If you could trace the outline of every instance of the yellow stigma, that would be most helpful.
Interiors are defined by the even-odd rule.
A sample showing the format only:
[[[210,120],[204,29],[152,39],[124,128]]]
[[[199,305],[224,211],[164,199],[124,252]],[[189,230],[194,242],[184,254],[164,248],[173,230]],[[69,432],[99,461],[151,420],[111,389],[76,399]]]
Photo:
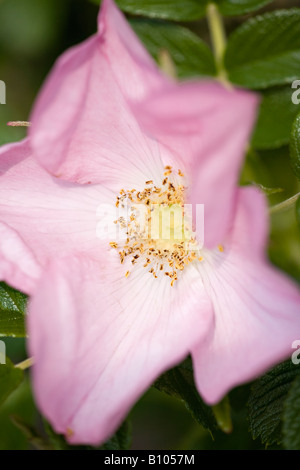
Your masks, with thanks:
[[[185,202],[185,188],[178,179],[185,177],[180,169],[173,179],[171,166],[166,166],[161,185],[155,186],[152,179],[145,181],[145,187],[143,191],[121,189],[115,203],[119,211],[127,211],[127,215],[121,215],[115,222],[119,226],[125,237],[123,244],[114,241],[110,242],[110,247],[119,249],[120,262],[122,265],[128,256],[133,266],[139,262],[156,278],[162,275],[170,277],[172,287],[178,278],[179,272],[183,271],[190,263],[199,262],[203,260],[192,229],[191,216],[186,209]],[[130,271],[126,271],[125,277],[129,277]]]

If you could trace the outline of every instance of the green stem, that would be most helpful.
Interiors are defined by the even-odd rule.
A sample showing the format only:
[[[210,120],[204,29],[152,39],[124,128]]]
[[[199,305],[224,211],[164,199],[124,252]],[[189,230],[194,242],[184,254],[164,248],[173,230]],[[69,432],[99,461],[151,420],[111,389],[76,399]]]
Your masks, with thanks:
[[[175,64],[170,54],[166,49],[162,49],[159,54],[158,59],[159,65],[162,71],[169,77],[173,79],[177,79],[177,73]]]
[[[289,208],[296,203],[297,200],[300,195],[300,191],[299,193],[284,201],[271,207],[270,206],[269,212],[270,214],[274,214],[275,213],[280,212]]]
[[[224,54],[226,46],[226,36],[222,17],[219,12],[217,5],[213,3],[209,3],[207,7],[207,18],[213,47],[216,66],[218,76],[221,80],[225,80],[227,83],[227,75],[226,71],[224,67]]]
[[[34,362],[33,358],[29,358],[15,365],[15,367],[20,369],[24,370],[32,366]]]

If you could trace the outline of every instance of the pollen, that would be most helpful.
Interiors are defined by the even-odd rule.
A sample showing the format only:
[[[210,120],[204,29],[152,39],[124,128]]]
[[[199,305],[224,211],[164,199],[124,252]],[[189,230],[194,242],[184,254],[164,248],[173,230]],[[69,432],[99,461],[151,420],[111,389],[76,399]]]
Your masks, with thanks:
[[[128,258],[134,270],[138,264],[146,269],[155,279],[161,279],[166,275],[170,280],[170,285],[173,287],[181,274],[190,264],[202,261],[203,257],[197,243],[195,234],[192,229],[192,223],[185,209],[185,193],[186,189],[181,179],[185,176],[181,170],[173,173],[172,167],[168,165],[164,169],[161,185],[155,185],[153,180],[146,180],[144,189],[138,191],[134,189],[127,190],[121,189],[116,199],[116,204],[120,216],[116,221],[122,231],[125,231],[124,242],[118,243],[113,241],[109,243],[113,249],[123,245],[118,253],[122,265]],[[128,278],[131,271],[127,271],[124,277]]]
[[[224,250],[224,246],[222,245],[218,245],[218,250],[221,252],[225,251]]]
[[[74,435],[74,431],[70,428],[68,427],[66,431],[66,437],[69,438],[73,436]]]

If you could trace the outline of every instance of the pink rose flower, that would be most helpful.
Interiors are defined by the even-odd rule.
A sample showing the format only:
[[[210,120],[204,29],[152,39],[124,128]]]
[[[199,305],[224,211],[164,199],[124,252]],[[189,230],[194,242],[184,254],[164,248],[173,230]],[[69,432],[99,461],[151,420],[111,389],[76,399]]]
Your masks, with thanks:
[[[246,145],[256,116],[258,97],[245,91],[228,89],[214,81],[177,84],[162,75],[111,0],[104,0],[99,18],[99,33],[64,54],[56,64],[35,105],[29,139],[4,146],[0,149],[0,278],[31,296],[28,314],[29,349],[35,360],[33,374],[35,395],[41,410],[57,432],[65,434],[71,443],[100,444],[115,431],[137,399],[161,373],[192,354],[197,389],[208,404],[217,403],[232,387],[254,378],[279,361],[289,356],[292,342],[300,336],[299,290],[286,276],[270,265],[265,256],[268,231],[267,205],[264,197],[255,187],[239,188],[237,183]],[[185,202],[205,205],[205,245],[200,249],[190,232],[183,236],[182,247],[171,241],[138,238],[131,230],[124,242],[115,239],[112,227],[122,230],[122,221],[113,224],[116,209],[130,193],[133,203],[141,200],[150,205],[159,202],[167,209],[173,203],[180,211]],[[104,204],[115,209],[108,213],[108,232],[96,230],[105,224],[99,210]]]

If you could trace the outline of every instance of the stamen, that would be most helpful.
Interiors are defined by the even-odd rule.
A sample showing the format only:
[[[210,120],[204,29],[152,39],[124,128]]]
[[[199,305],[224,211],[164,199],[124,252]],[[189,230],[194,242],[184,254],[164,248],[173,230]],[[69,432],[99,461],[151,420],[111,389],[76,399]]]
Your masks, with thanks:
[[[73,436],[74,435],[74,431],[70,428],[68,427],[66,431],[66,437],[69,438]]]
[[[202,261],[195,236],[185,219],[184,205],[185,201],[185,186],[176,184],[176,178],[169,180],[168,176],[172,175],[172,166],[166,165],[161,187],[153,186],[153,180],[145,180],[145,189],[141,191],[121,189],[117,197],[116,206],[123,208],[129,203],[129,211],[128,222],[122,215],[115,221],[128,235],[125,242],[122,246],[122,250],[118,252],[122,265],[127,257],[131,257],[131,265],[133,266],[141,261],[144,268],[150,265],[149,273],[157,278],[163,274],[169,277],[172,287],[178,279],[178,273],[182,272],[190,263]],[[118,244],[113,241],[109,243],[112,248],[118,248]],[[184,177],[183,172],[178,169],[178,176]],[[126,279],[130,274],[130,270],[125,273]],[[140,214],[141,204],[144,210]],[[170,232],[165,236],[164,230]]]
[[[31,126],[31,122],[25,121],[9,121],[11,122],[7,122],[7,126],[16,127],[29,127]]]

